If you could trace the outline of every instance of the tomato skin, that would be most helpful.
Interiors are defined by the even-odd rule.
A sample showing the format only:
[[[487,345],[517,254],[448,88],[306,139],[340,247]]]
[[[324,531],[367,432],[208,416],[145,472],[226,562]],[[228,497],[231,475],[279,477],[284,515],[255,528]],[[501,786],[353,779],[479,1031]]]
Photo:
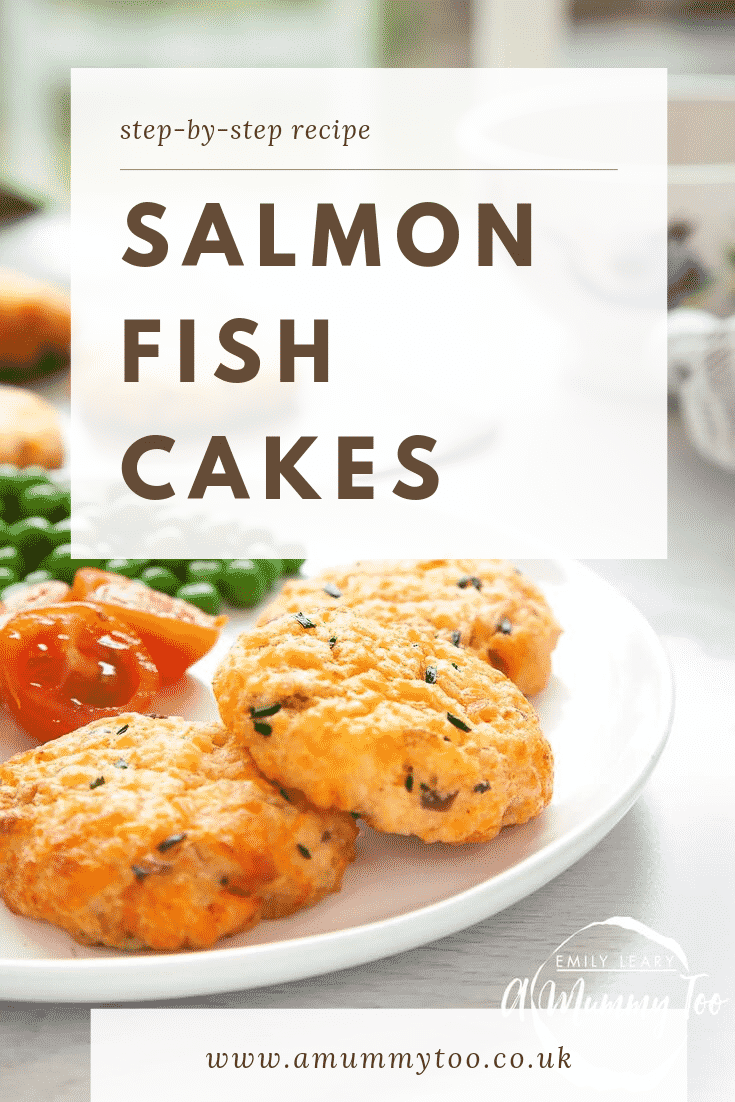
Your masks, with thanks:
[[[96,719],[112,717],[124,711],[146,711],[159,686],[158,671],[141,641],[129,627],[95,606],[79,602],[67,602],[38,607],[28,608],[13,615],[0,630],[0,674],[6,704],[14,719],[40,742],[45,742],[83,726]]]
[[[227,617],[210,615],[185,601],[154,590],[137,580],[89,567],[78,570],[69,596],[70,600],[92,603],[128,625],[140,637],[158,669],[163,684],[177,681],[191,665],[206,654],[214,646]]]

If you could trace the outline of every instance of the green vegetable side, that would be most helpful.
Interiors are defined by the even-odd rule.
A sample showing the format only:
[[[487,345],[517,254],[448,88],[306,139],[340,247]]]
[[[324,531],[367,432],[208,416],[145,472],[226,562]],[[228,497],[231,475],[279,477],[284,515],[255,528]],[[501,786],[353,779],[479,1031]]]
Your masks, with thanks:
[[[45,470],[39,467],[18,468],[5,464],[0,466],[0,600],[26,585],[57,579],[71,584],[78,568],[92,566],[142,581],[153,589],[182,599],[212,615],[220,613],[223,602],[236,608],[251,608],[266,595],[281,577],[298,573],[303,559],[170,560],[134,559],[72,559],[70,539],[70,493],[52,482]]]

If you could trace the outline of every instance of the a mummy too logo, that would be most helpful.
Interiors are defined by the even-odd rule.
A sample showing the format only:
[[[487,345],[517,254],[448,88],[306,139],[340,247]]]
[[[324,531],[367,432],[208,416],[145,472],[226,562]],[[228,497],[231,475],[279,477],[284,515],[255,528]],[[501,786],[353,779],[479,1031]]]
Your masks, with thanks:
[[[563,1013],[597,1010],[610,1012],[684,1010],[687,1015],[717,1014],[728,1000],[706,990],[707,973],[693,973],[682,948],[675,940],[665,937],[631,917],[613,917],[604,921],[591,923],[576,932],[556,947],[531,977],[516,977],[506,986],[501,1003],[501,1010],[527,1010],[536,1009]]]
[[[588,924],[557,945],[532,975],[510,979],[501,998],[501,1010],[505,1015],[531,1016],[538,1036],[545,1048],[562,1043],[569,1049],[574,1045],[573,1078],[598,1088],[602,1078],[609,1088],[635,1089],[686,1078],[687,1020],[692,1016],[716,1016],[730,1000],[712,989],[709,975],[692,968],[681,945],[631,917],[616,917]],[[620,1054],[625,1053],[624,1068],[621,1064]]]

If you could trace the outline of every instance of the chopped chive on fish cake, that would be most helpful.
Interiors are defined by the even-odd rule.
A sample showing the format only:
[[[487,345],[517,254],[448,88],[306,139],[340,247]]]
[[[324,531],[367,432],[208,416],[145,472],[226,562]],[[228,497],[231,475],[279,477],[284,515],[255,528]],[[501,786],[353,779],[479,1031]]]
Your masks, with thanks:
[[[290,580],[258,620],[262,624],[285,612],[306,611],[322,607],[347,609],[386,624],[401,622],[425,627],[458,648],[467,651],[505,673],[528,697],[544,690],[551,674],[551,655],[562,631],[540,589],[510,563],[502,560],[444,560],[364,562],[324,571],[311,578]]]
[[[261,771],[280,785],[299,788],[315,807],[353,812],[377,830],[455,844],[492,840],[505,825],[524,823],[540,813],[552,797],[553,758],[532,706],[510,680],[486,663],[421,629],[391,626],[335,608],[285,614],[241,635],[216,672],[213,685],[223,722],[250,751]]]
[[[80,942],[126,949],[181,950],[207,948],[222,937],[248,929],[264,918],[277,918],[312,904],[340,888],[344,871],[352,859],[356,825],[350,815],[310,808],[300,795],[269,783],[246,752],[220,725],[130,713],[93,723],[0,765],[0,894],[13,912],[59,925]]]

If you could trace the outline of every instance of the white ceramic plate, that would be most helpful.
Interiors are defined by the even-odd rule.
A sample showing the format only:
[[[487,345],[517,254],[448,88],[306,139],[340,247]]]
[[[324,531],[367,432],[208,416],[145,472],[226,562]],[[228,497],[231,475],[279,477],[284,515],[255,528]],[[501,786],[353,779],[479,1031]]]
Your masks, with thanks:
[[[281,920],[264,922],[248,933],[222,941],[216,949],[199,953],[134,955],[79,946],[63,932],[41,922],[21,918],[0,907],[0,998],[12,1000],[114,1002],[208,994],[293,980],[359,964],[412,948],[473,924],[513,904],[549,881],[591,849],[621,818],[636,799],[664,747],[671,720],[673,693],[668,663],[656,636],[640,614],[606,583],[582,566],[554,561],[531,561],[518,564],[543,588],[565,632],[554,656],[555,675],[549,687],[535,702],[557,760],[554,802],[537,821],[505,830],[490,844],[455,848],[364,831],[358,842],[358,857],[345,876],[343,890],[312,909]],[[195,673],[157,702],[156,711],[201,719],[217,714],[209,687],[212,670],[230,638],[198,665]],[[0,723],[0,753],[4,758],[32,744],[5,718]]]

